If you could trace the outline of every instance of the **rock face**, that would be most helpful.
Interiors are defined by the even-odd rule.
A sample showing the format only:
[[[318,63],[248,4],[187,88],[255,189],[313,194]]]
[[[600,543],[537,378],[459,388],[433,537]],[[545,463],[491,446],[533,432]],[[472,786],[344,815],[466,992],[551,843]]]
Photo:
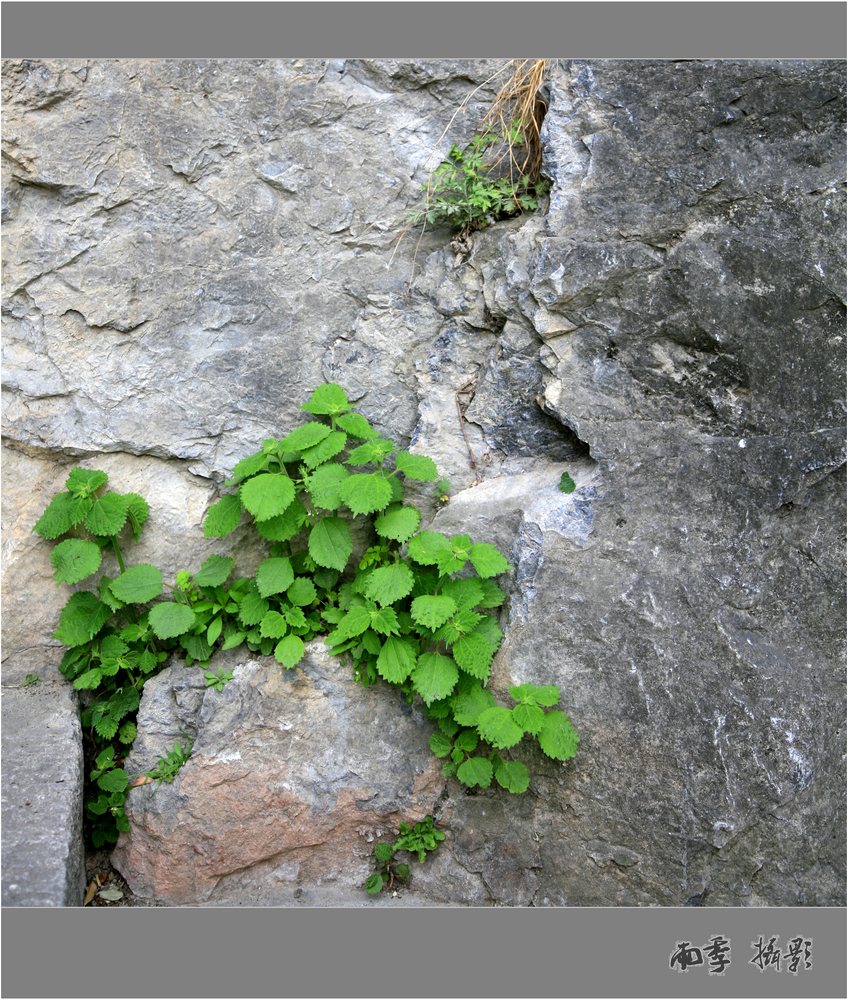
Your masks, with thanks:
[[[342,890],[354,900],[373,865],[370,843],[401,821],[416,822],[433,811],[443,788],[439,767],[428,747],[429,728],[406,707],[375,688],[365,690],[356,684],[347,668],[315,642],[298,668],[287,673],[271,658],[221,657],[236,676],[221,692],[206,688],[200,671],[176,663],[146,685],[139,715],[140,737],[125,765],[131,774],[148,770],[180,740],[193,740],[192,755],[172,784],[145,785],[132,789],[127,806],[133,833],[120,842],[112,860],[140,895],[171,904],[244,902],[255,897],[265,902],[288,899],[301,885]]]
[[[435,808],[449,839],[416,876],[410,900],[478,905],[844,905],[844,64],[824,62],[552,62],[543,143],[551,199],[541,212],[474,233],[470,253],[456,252],[443,230],[395,241],[420,183],[453,141],[465,142],[497,84],[497,62],[352,60],[285,62],[27,62],[6,64],[4,393],[8,500],[4,685],[37,652],[46,665],[59,659],[47,637],[59,605],[45,548],[26,533],[69,464],[81,459],[153,501],[143,556],[169,571],[194,567],[212,549],[197,527],[217,485],[258,440],[291,427],[307,389],[326,378],[340,382],[381,430],[437,460],[455,494],[434,525],[498,542],[514,562],[493,684],[557,683],[583,742],[567,767],[527,754],[534,778],[526,797],[444,790],[428,768],[427,727],[400,713],[385,692],[351,687],[342,668],[313,655],[302,678],[247,662],[224,693],[207,692],[176,665],[147,686],[135,753],[141,769],[181,727],[197,727],[196,755],[174,785],[132,792],[133,827],[115,858],[138,894],[178,902],[339,901],[363,874],[367,844],[358,831]],[[324,720],[303,755],[295,706]],[[245,573],[261,555],[247,546],[236,550]],[[563,469],[578,483],[569,496],[556,490]],[[369,748],[375,716],[387,743]],[[457,105],[472,100],[440,138]]]

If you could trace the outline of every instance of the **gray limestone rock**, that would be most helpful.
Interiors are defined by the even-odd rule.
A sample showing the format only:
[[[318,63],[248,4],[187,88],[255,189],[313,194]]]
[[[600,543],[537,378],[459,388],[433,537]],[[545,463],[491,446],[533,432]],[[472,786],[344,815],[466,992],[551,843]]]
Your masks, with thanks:
[[[84,864],[82,834],[83,756],[81,735],[75,696],[70,686],[42,682],[31,686],[4,684],[2,699],[2,830],[3,906],[61,907],[81,905],[84,888]]]

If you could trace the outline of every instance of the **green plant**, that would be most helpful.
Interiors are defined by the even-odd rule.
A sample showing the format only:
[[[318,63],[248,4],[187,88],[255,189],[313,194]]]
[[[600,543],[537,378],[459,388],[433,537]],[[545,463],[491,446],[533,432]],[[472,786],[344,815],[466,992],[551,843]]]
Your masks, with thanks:
[[[77,584],[99,572],[108,553],[117,560],[118,575],[102,575],[93,588],[72,594],[61,614],[55,638],[68,647],[59,669],[83,695],[82,722],[94,767],[86,814],[96,846],[115,841],[127,821],[122,807],[128,786],[121,764],[137,733],[134,720],[144,683],[175,654],[206,669],[215,652],[244,646],[291,669],[303,658],[307,642],[322,634],[331,652],[350,658],[355,678],[363,684],[386,683],[398,689],[409,704],[419,697],[439,729],[430,745],[446,761],[443,772],[471,789],[488,787],[492,781],[517,794],[530,784],[526,765],[503,756],[528,734],[551,759],[568,760],[577,750],[577,735],[562,712],[550,711],[560,696],[555,687],[513,689],[514,708],[499,708],[487,686],[493,659],[503,637],[495,614],[506,596],[494,580],[511,568],[495,545],[421,529],[421,512],[405,500],[406,483],[436,483],[439,475],[432,459],[400,449],[355,412],[341,386],[319,385],[303,407],[313,418],[281,438],[267,438],[258,451],[239,461],[226,485],[230,490],[209,508],[202,527],[207,538],[226,538],[245,520],[269,547],[253,576],[231,579],[235,559],[212,554],[195,573],[179,572],[167,588],[158,569],[146,563],[126,567],[119,543],[125,533],[137,540],[147,518],[147,505],[138,495],[106,492],[107,475],[96,470],[72,469],[64,492],[56,495],[33,529],[56,544],[51,557],[58,582]],[[352,523],[359,521],[371,544],[354,560]],[[233,674],[205,670],[206,683],[220,691]]]
[[[569,494],[575,491],[576,487],[576,483],[567,471],[563,472],[559,484],[559,490],[564,493]]]
[[[437,168],[424,188],[424,205],[414,213],[410,220],[413,225],[425,222],[431,225],[446,224],[465,231],[480,229],[501,218],[536,209],[538,196],[547,189],[547,183],[510,167],[506,173],[499,172],[499,161],[491,154],[505,143],[509,147],[520,140],[520,124],[514,120],[503,134],[489,124],[485,125],[464,149],[453,144],[446,160]]]
[[[375,870],[366,880],[364,887],[369,894],[377,895],[384,889],[392,890],[396,882],[407,883],[410,876],[409,864],[396,858],[397,852],[402,851],[415,855],[420,863],[424,862],[428,854],[434,852],[445,838],[445,833],[435,828],[433,816],[427,816],[424,820],[411,826],[401,822],[399,829],[400,836],[392,843],[379,843],[375,845],[373,852],[375,863]]]
[[[220,667],[217,673],[210,670],[204,673],[204,677],[207,683],[207,687],[211,687],[218,691],[223,690],[227,683],[233,679],[234,675],[232,671],[225,671]]]
[[[159,759],[154,768],[144,773],[155,781],[158,785],[162,783],[172,783],[179,771],[190,758],[192,747],[192,741],[185,738],[186,740],[185,746],[177,740],[172,749]]]
[[[41,683],[40,679],[38,675],[33,673],[28,673],[25,677],[23,683],[23,687],[28,688],[37,686]]]
[[[129,778],[125,770],[119,765],[114,746],[106,746],[96,757],[94,767],[89,776],[94,788],[89,788],[85,805],[92,841],[95,847],[101,847],[117,838],[115,832],[124,832],[130,829],[124,806],[129,784]]]

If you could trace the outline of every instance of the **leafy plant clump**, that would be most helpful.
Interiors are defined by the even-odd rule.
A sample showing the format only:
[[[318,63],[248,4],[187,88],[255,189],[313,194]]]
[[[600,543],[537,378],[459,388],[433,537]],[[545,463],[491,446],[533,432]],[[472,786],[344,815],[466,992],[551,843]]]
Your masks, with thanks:
[[[192,740],[186,740],[185,745],[177,740],[171,750],[158,760],[155,767],[144,773],[153,780],[158,784],[164,783],[173,783],[178,773],[191,756]]]
[[[401,851],[417,856],[419,863],[423,863],[429,853],[434,852],[445,838],[445,833],[435,828],[433,816],[427,816],[424,820],[411,827],[407,824],[401,823],[399,827],[399,837],[392,843],[376,843],[373,852],[375,863],[375,870],[366,880],[364,887],[369,894],[377,895],[384,889],[393,890],[396,883],[406,884],[410,877],[410,868],[408,863],[398,859],[397,854]]]
[[[447,157],[434,172],[422,192],[422,206],[413,213],[409,224],[449,225],[459,230],[461,235],[483,228],[500,219],[537,209],[539,197],[547,192],[550,183],[541,176],[542,155],[541,126],[548,106],[541,94],[549,60],[543,59],[511,60],[511,72],[499,89],[490,107],[469,143],[464,147],[452,146]]]
[[[302,660],[307,642],[322,634],[331,652],[348,657],[360,684],[391,684],[410,703],[419,698],[438,728],[430,743],[435,754],[444,759],[443,772],[473,790],[496,784],[518,795],[530,785],[528,767],[508,755],[527,736],[549,757],[565,761],[576,753],[579,738],[565,714],[553,709],[559,699],[558,687],[525,685],[512,689],[513,707],[499,707],[487,686],[492,662],[503,637],[495,614],[505,595],[494,580],[511,568],[495,545],[421,529],[421,512],[405,500],[406,483],[432,483],[446,495],[433,460],[398,448],[355,412],[341,386],[325,383],[302,406],[313,418],[280,439],[270,438],[235,466],[226,494],[211,506],[204,521],[204,535],[222,539],[246,521],[267,544],[267,554],[252,576],[232,579],[235,559],[212,554],[195,573],[179,572],[170,586],[156,567],[145,563],[125,566],[122,546],[138,538],[148,518],[148,506],[140,496],[106,491],[106,473],[75,468],[33,529],[56,545],[51,555],[57,583],[78,584],[103,570],[107,556],[116,560],[91,588],[70,595],[54,637],[68,647],[59,669],[83,694],[82,720],[94,764],[85,812],[94,846],[113,843],[128,824],[123,806],[131,779],[121,765],[136,735],[135,718],[144,684],[175,653],[202,667],[207,686],[221,691],[233,674],[208,668],[216,650],[245,647],[291,669]],[[370,544],[356,560],[351,525],[357,522],[367,529]]]
[[[547,182],[516,170],[510,161],[505,172],[501,170],[501,159],[495,153],[506,143],[509,147],[521,139],[520,124],[515,120],[504,135],[488,124],[475,135],[465,148],[452,146],[445,161],[435,170],[424,190],[425,205],[412,216],[411,224],[448,225],[467,232],[483,228],[500,219],[537,209],[539,196],[547,190]]]

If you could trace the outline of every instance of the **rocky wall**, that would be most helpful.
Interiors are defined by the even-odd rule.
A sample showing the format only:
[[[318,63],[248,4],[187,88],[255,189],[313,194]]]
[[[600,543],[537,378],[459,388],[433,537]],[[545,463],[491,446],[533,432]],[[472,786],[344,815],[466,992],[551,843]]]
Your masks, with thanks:
[[[7,61],[4,73],[4,688],[37,666],[59,697],[68,698],[53,672],[61,652],[49,636],[63,599],[53,584],[47,549],[28,529],[73,463],[106,469],[118,488],[146,494],[153,512],[137,555],[171,573],[196,567],[213,548],[199,524],[235,460],[297,421],[299,404],[314,383],[337,380],[382,431],[436,459],[456,491],[433,525],[498,542],[514,564],[492,684],[557,683],[583,742],[567,766],[526,754],[534,780],[524,798],[493,791],[470,795],[430,774],[424,720],[350,683],[315,650],[296,684],[246,660],[224,693],[196,691],[176,664],[151,683],[140,712],[138,754],[154,752],[190,724],[199,749],[173,786],[132,790],[132,825],[114,859],[140,897],[164,903],[359,902],[372,836],[401,817],[435,810],[448,838],[402,901],[467,905],[844,905],[844,219],[844,64],[825,62],[551,62],[542,143],[551,196],[536,214],[498,223],[458,247],[446,230],[401,234],[420,185],[453,141],[465,142],[497,88],[502,61]],[[6,796],[6,770],[18,767],[15,745],[4,751],[4,813],[27,830],[18,792]],[[307,726],[308,752],[293,746],[293,721],[321,717],[325,743]],[[22,853],[4,833],[4,898]],[[237,537],[239,568],[248,573],[261,553]],[[406,748],[398,760],[374,737],[375,727]],[[556,489],[565,468],[578,484],[572,495]]]

